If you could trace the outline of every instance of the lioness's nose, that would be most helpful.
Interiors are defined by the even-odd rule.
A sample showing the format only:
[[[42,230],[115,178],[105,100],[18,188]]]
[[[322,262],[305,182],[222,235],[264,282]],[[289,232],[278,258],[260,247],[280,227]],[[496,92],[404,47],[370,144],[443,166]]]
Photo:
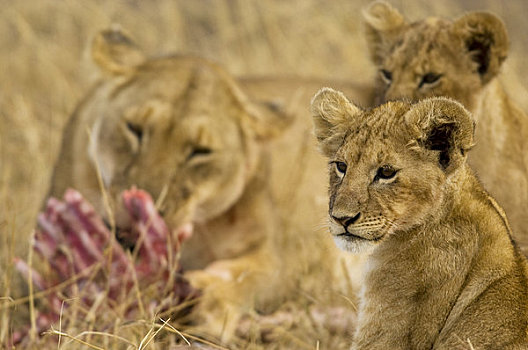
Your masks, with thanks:
[[[360,213],[357,213],[355,216],[351,217],[348,216],[344,217],[338,217],[332,216],[332,217],[336,222],[340,223],[343,227],[347,228],[350,225],[355,223],[360,217]]]

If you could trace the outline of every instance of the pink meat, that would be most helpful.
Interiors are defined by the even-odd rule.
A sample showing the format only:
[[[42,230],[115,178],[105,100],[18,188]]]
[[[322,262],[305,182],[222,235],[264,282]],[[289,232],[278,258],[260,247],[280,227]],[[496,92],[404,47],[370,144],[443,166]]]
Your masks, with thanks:
[[[44,212],[39,215],[33,248],[41,260],[31,267],[24,260],[17,258],[14,263],[18,271],[28,280],[30,269],[33,285],[40,291],[64,282],[71,282],[60,291],[49,293],[44,302],[38,303],[37,322],[39,333],[51,327],[58,319],[63,305],[67,308],[69,298],[79,300],[88,308],[92,307],[97,297],[106,292],[104,302],[99,305],[101,310],[116,307],[130,293],[134,293],[134,286],[136,277],[140,288],[150,288],[155,284],[159,292],[155,300],[144,300],[143,305],[149,305],[150,310],[170,309],[184,301],[196,297],[199,293],[182,277],[180,265],[174,261],[169,261],[169,257],[175,257],[182,241],[192,234],[192,226],[188,224],[177,229],[172,232],[158,212],[150,195],[144,191],[133,188],[122,193],[123,206],[130,217],[130,228],[123,235],[135,238],[133,251],[127,252],[115,239],[101,217],[79,192],[72,189],[67,190],[62,201],[50,197]],[[12,340],[15,345],[23,339],[29,326],[15,332]],[[135,315],[138,305],[136,301],[125,310],[127,315]],[[174,287],[170,291],[166,287],[169,283]]]

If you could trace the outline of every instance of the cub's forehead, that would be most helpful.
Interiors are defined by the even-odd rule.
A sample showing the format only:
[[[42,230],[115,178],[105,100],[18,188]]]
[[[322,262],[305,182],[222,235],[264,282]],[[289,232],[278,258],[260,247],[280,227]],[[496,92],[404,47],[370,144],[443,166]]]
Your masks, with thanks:
[[[428,57],[432,55],[436,56],[436,52],[440,51],[444,54],[448,54],[457,47],[456,42],[457,38],[451,34],[452,21],[436,17],[432,17],[417,22],[411,23],[406,29],[402,30],[396,40],[394,40],[390,50],[391,54],[387,59],[401,65],[413,66],[415,62]]]
[[[452,26],[452,22],[448,20],[436,17],[430,17],[423,20],[411,23],[402,33],[400,37],[401,44],[407,43],[408,44],[412,43],[418,45],[426,45],[432,42],[436,42],[446,34]]]
[[[392,101],[369,110],[363,111],[360,115],[355,118],[356,122],[355,125],[351,125],[350,133],[355,134],[369,136],[372,138],[382,138],[382,139],[394,137],[396,132],[400,130],[404,121],[404,114],[411,108],[411,104],[404,101]]]
[[[404,144],[408,142],[408,140],[404,118],[405,114],[410,108],[410,104],[405,102],[397,101],[393,101],[370,110],[365,111],[349,121],[348,128],[345,135],[344,141],[338,153],[342,155],[366,152],[370,150],[375,151],[382,150],[388,146],[386,145]]]

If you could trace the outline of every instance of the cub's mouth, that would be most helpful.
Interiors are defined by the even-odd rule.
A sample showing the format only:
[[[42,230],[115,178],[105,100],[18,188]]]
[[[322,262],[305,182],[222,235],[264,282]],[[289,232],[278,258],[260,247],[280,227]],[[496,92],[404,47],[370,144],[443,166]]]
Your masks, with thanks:
[[[344,239],[348,241],[358,240],[369,241],[377,242],[383,238],[383,234],[379,235],[380,236],[375,236],[370,233],[367,232],[367,237],[360,235],[354,234],[347,231],[333,236],[338,237]]]

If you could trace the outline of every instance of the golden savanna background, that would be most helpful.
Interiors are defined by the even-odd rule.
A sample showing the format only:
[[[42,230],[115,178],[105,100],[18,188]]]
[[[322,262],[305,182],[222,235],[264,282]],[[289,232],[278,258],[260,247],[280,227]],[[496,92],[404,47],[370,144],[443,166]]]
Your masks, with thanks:
[[[126,0],[112,1],[0,0],[0,298],[0,348],[4,345],[18,319],[29,313],[27,303],[19,303],[16,308],[7,307],[11,302],[25,294],[12,263],[14,256],[26,257],[31,233],[38,209],[46,193],[49,180],[60,142],[62,128],[79,101],[98,77],[98,71],[90,60],[89,49],[91,40],[97,32],[113,25],[119,25],[132,36],[143,50],[153,56],[172,52],[197,54],[220,63],[236,76],[275,76],[282,75],[327,78],[370,84],[376,73],[369,59],[363,32],[361,10],[371,1],[365,0],[259,0]],[[528,49],[526,18],[528,2],[521,0],[451,0],[445,1],[391,0],[409,21],[432,15],[454,18],[469,10],[489,10],[504,20],[510,36],[510,54],[503,68],[502,79],[508,92],[524,110],[528,112],[528,66],[525,59]],[[129,340],[139,345],[141,334]],[[78,343],[67,345],[62,348],[81,348]]]

